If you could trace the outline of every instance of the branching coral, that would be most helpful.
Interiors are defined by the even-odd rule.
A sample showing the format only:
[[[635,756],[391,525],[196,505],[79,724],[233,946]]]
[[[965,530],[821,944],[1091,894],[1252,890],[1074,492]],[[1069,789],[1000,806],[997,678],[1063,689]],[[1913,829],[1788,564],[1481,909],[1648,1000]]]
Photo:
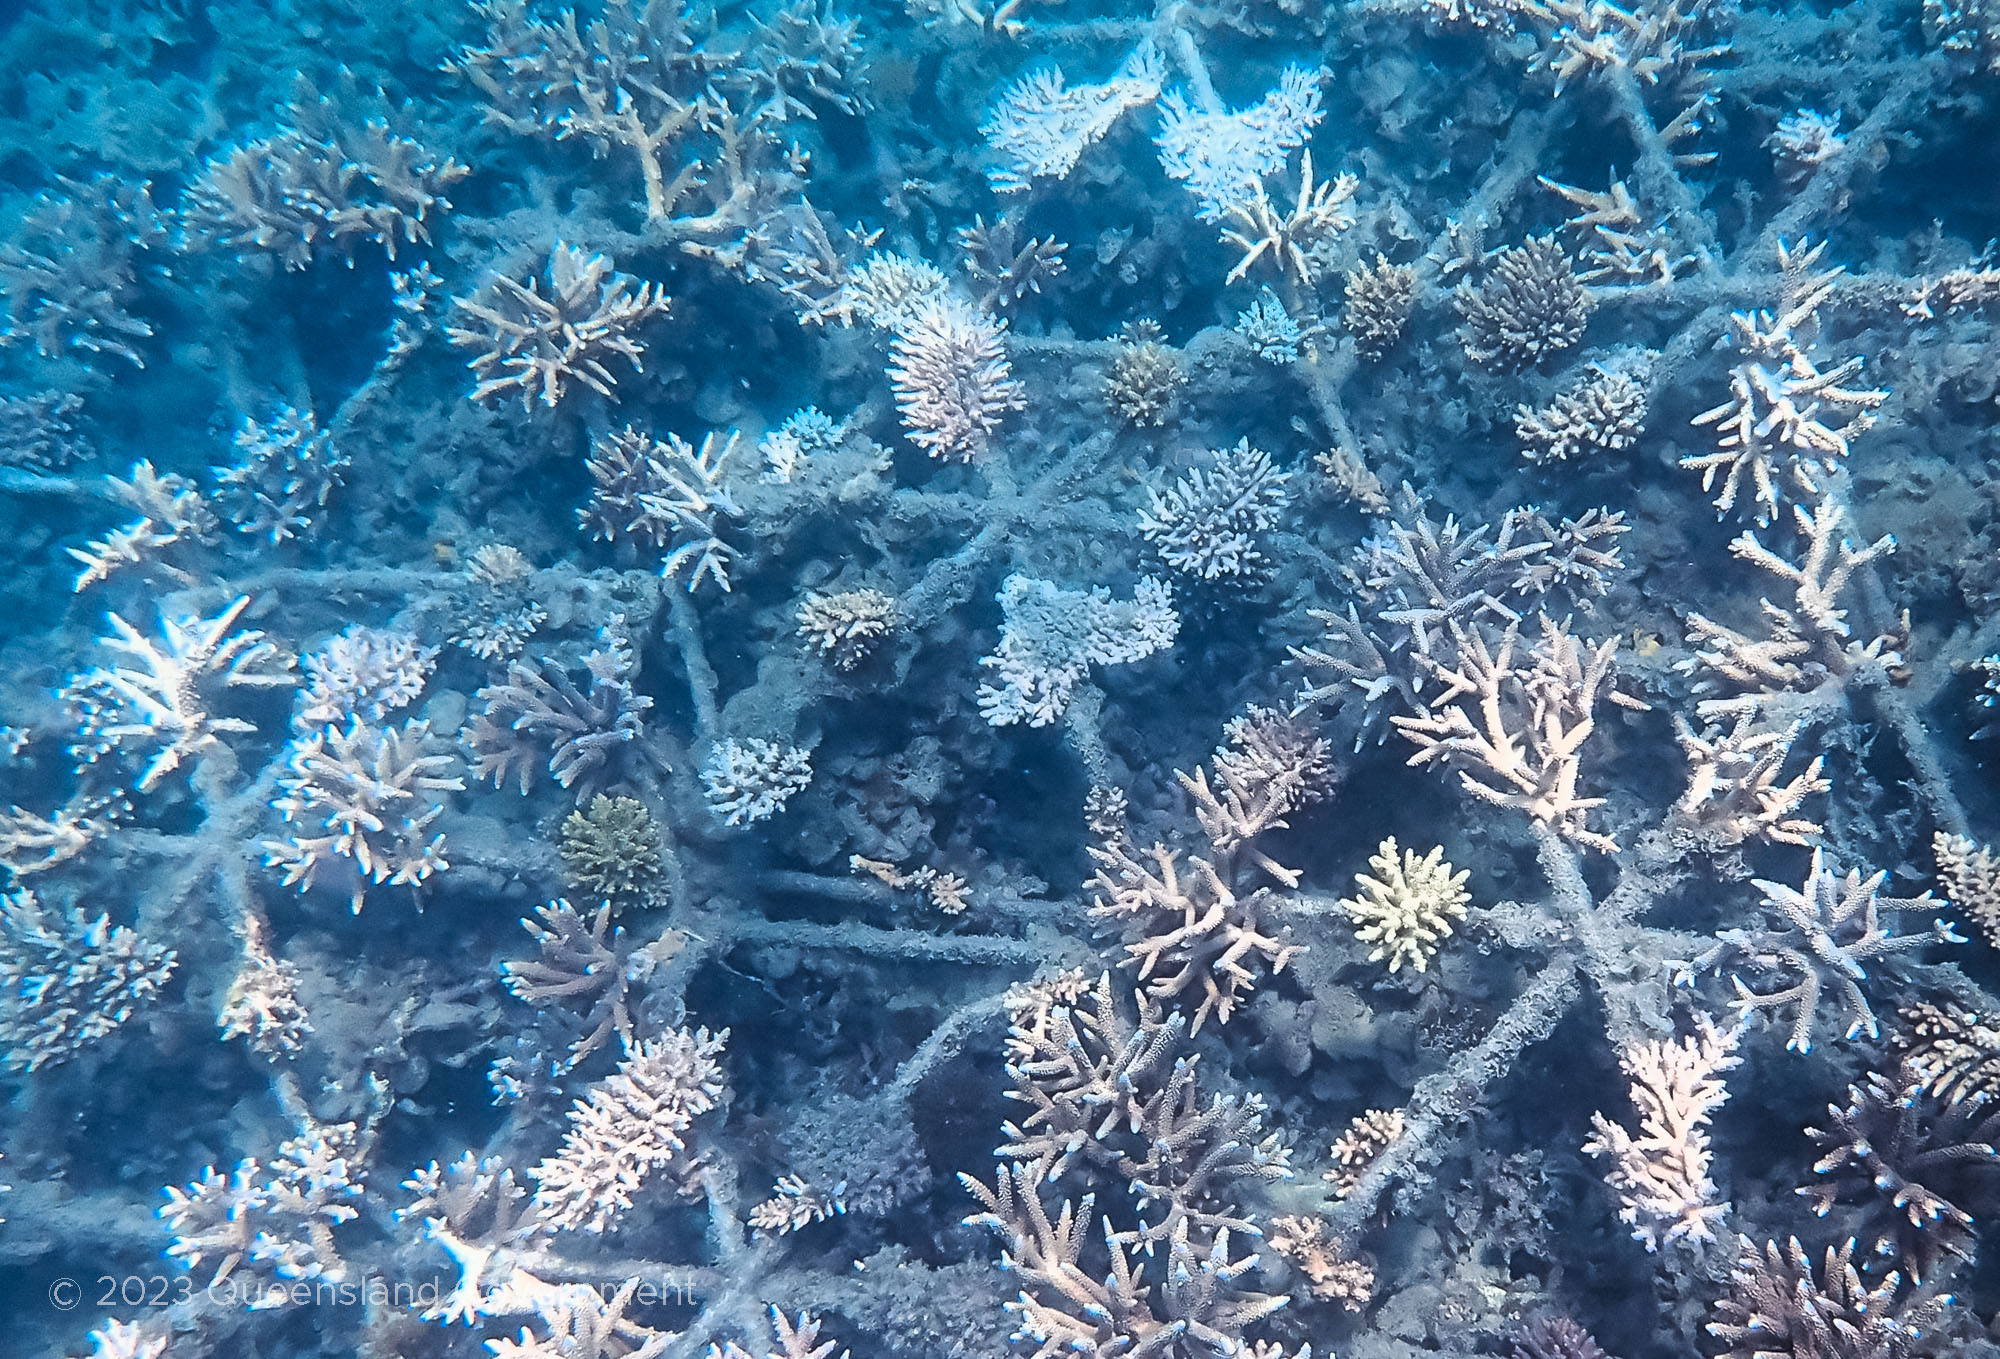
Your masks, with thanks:
[[[1018,218],[1008,216],[989,226],[978,216],[972,226],[961,228],[955,237],[964,254],[964,269],[969,278],[981,287],[975,305],[982,310],[1016,307],[1032,294],[1039,295],[1044,285],[1065,273],[1064,252],[1070,247],[1052,236],[1022,239]]]
[[[1915,1072],[1903,1071],[1892,1077],[1875,1071],[1849,1090],[1846,1104],[1828,1106],[1828,1127],[1805,1130],[1824,1153],[1812,1168],[1819,1179],[1798,1191],[1811,1198],[1815,1212],[1823,1218],[1837,1205],[1858,1204],[1863,1224],[1893,1246],[1894,1260],[1917,1281],[1936,1277],[1947,1256],[1971,1259],[1974,1222],[2000,1203],[2000,1113],[1974,1101],[1945,1101],[1922,1090]]]
[[[610,927],[611,904],[607,899],[587,921],[564,899],[537,908],[538,921],[521,922],[540,947],[539,959],[508,961],[502,968],[507,987],[518,998],[538,1006],[559,1002],[570,1008],[579,1008],[578,1002],[589,1000],[584,1032],[571,1044],[565,1068],[573,1067],[615,1035],[629,1047],[635,1033],[627,1002],[633,946],[622,927]]]
[[[1753,974],[1792,980],[1791,984],[1774,991],[1754,991],[1739,974],[1732,975],[1738,1012],[1746,1016],[1757,1010],[1794,1011],[1787,1048],[1807,1052],[1822,991],[1832,987],[1841,1002],[1846,1021],[1843,1037],[1879,1037],[1879,1023],[1859,984],[1870,976],[1867,963],[1933,942],[1964,942],[1945,921],[1935,920],[1927,933],[1896,935],[1879,922],[1881,911],[1925,910],[1937,903],[1926,893],[1913,899],[1879,896],[1888,875],[1882,871],[1865,878],[1856,869],[1842,877],[1824,863],[1824,851],[1816,848],[1802,889],[1760,879],[1753,884],[1762,892],[1766,923],[1758,929],[1721,931],[1714,946],[1683,967],[1683,981],[1734,959]]]
[[[624,358],[636,372],[643,371],[643,346],[635,333],[647,322],[668,312],[668,298],[653,283],[642,283],[615,270],[610,259],[558,241],[551,250],[546,270],[547,294],[533,276],[525,284],[505,274],[494,275],[486,293],[454,301],[465,320],[446,331],[453,344],[476,351],[468,363],[480,380],[471,395],[481,401],[518,389],[525,410],[558,405],[576,382],[612,400],[617,379],[609,365],[614,358]]]
[[[297,996],[299,973],[296,965],[272,953],[268,926],[259,913],[247,915],[238,931],[243,947],[243,960],[216,1019],[224,1039],[241,1037],[266,1056],[288,1058],[301,1052],[312,1029],[306,1009]]]
[[[1580,211],[1563,224],[1582,249],[1582,283],[1667,286],[1697,263],[1696,256],[1685,252],[1677,234],[1665,220],[1649,220],[1622,180],[1615,180],[1602,192],[1560,183],[1544,176],[1537,181]],[[1699,99],[1680,117],[1658,131],[1663,144],[1698,130],[1707,104]],[[1694,163],[1701,158],[1689,156],[1683,163]]]
[[[1715,843],[1728,846],[1753,837],[1779,843],[1810,846],[1824,828],[1798,813],[1806,798],[1829,791],[1831,781],[1821,776],[1825,757],[1816,755],[1804,770],[1781,782],[1782,772],[1801,727],[1796,723],[1783,727],[1760,727],[1754,713],[1739,712],[1730,728],[1709,727],[1699,734],[1677,717],[1677,736],[1691,767],[1688,788],[1675,805],[1676,811]]]
[[[92,919],[79,907],[52,919],[31,891],[19,890],[0,897],[0,1042],[9,1068],[31,1072],[68,1061],[117,1029],[158,994],[175,972],[176,952],[147,942],[131,929],[111,925],[104,914]]]
[[[1516,407],[1516,430],[1528,462],[1541,463],[1627,451],[1642,432],[1647,409],[1646,377],[1648,361],[1643,351],[1624,359],[1590,364],[1587,375],[1543,408]]]
[[[135,663],[90,671],[82,681],[100,685],[113,707],[96,726],[94,735],[113,744],[160,747],[135,785],[138,791],[147,792],[189,760],[220,744],[222,735],[253,733],[257,728],[246,719],[220,715],[213,711],[229,690],[294,686],[293,661],[257,630],[233,630],[251,600],[242,595],[213,618],[161,616],[161,641],[151,642],[116,613],[107,616],[115,634],[101,643]]]
[[[0,302],[5,308],[4,325],[0,325],[0,346],[31,339],[37,353],[48,358],[113,356],[140,368],[145,362],[139,345],[153,335],[153,325],[130,310],[137,300],[143,254],[166,245],[165,224],[152,203],[149,184],[129,184],[110,174],[82,182],[63,181],[64,194],[48,191],[38,196],[0,253]]]
[[[1741,1030],[1720,1031],[1702,1016],[1693,1035],[1678,1041],[1644,1039],[1621,1054],[1621,1064],[1630,1080],[1631,1100],[1640,1117],[1637,1137],[1599,1113],[1592,1114],[1593,1135],[1582,1147],[1587,1154],[1608,1159],[1605,1180],[1621,1201],[1619,1216],[1650,1252],[1675,1241],[1702,1243],[1714,1240],[1713,1225],[1728,1209],[1711,1177],[1714,1160],[1707,1129],[1714,1112],[1729,1098],[1722,1074],[1740,1064],[1735,1054]]]
[[[525,795],[538,765],[544,763],[559,785],[584,797],[615,776],[644,732],[643,719],[653,700],[633,690],[636,657],[619,619],[599,633],[600,648],[583,657],[583,667],[589,677],[588,691],[578,688],[566,666],[547,658],[536,668],[519,661],[510,664],[505,683],[480,689],[477,696],[487,707],[472,723],[465,736],[474,756],[474,776],[503,785],[511,776]]]
[[[1605,800],[1580,794],[1578,786],[1584,746],[1595,729],[1598,700],[1638,709],[1646,706],[1610,687],[1616,660],[1617,638],[1590,645],[1543,616],[1541,636],[1521,665],[1515,661],[1519,625],[1510,625],[1492,648],[1481,635],[1453,625],[1458,666],[1448,671],[1433,662],[1444,688],[1424,715],[1393,717],[1394,726],[1418,746],[1410,765],[1441,764],[1457,770],[1462,786],[1480,800],[1525,811],[1534,821],[1582,847],[1615,853],[1616,841],[1590,825],[1591,815]]]
[[[1161,122],[1156,138],[1161,165],[1170,178],[1183,182],[1198,201],[1204,221],[1222,222],[1233,207],[1262,195],[1263,180],[1283,168],[1291,151],[1301,146],[1323,116],[1320,86],[1327,72],[1293,64],[1282,71],[1279,84],[1257,104],[1233,111],[1192,101],[1182,90],[1171,91],[1161,99]]]
[[[282,406],[264,423],[246,416],[234,439],[241,460],[233,466],[216,469],[217,485],[214,501],[242,532],[282,543],[311,530],[331,491],[341,484],[350,459],[334,450],[329,434],[319,429],[313,414]]]
[[[759,163],[793,117],[813,117],[808,99],[855,107],[844,88],[854,55],[854,24],[806,5],[792,5],[739,41],[721,38],[679,0],[615,0],[588,23],[567,10],[553,22],[532,15],[524,0],[486,0],[475,7],[489,24],[486,45],[464,48],[451,64],[485,96],[489,118],[522,135],[583,142],[597,157],[615,149],[637,159],[648,224],[670,238],[714,251],[716,242],[756,226],[756,213],[796,183],[791,156],[783,169],[761,169]]]
[[[1270,1248],[1303,1275],[1315,1300],[1340,1304],[1346,1311],[1363,1311],[1374,1296],[1375,1270],[1363,1260],[1348,1257],[1340,1241],[1332,1236],[1321,1219],[1299,1216],[1274,1217],[1267,1238]]]
[[[1977,844],[1968,838],[1940,831],[1933,837],[1933,851],[1938,867],[1938,878],[1948,901],[1971,920],[1990,941],[2000,941],[2000,859],[1991,848]]]
[[[1452,920],[1463,919],[1471,895],[1462,888],[1470,873],[1443,862],[1441,846],[1420,857],[1415,850],[1400,850],[1393,836],[1382,843],[1369,862],[1377,877],[1359,873],[1354,877],[1363,895],[1338,903],[1354,927],[1356,939],[1370,948],[1369,961],[1386,961],[1388,971],[1396,973],[1405,963],[1422,973],[1452,931]]]
[[[899,619],[896,601],[886,593],[871,587],[830,593],[812,592],[803,599],[796,612],[799,635],[805,639],[808,647],[832,663],[836,670],[851,671],[875,651],[894,629]]]
[[[1970,1102],[1984,1106],[2000,1100],[2000,1026],[1992,1016],[1955,1006],[1921,1003],[1900,1008],[1891,1041],[1910,1086],[1947,1103]]]
[[[801,478],[809,471],[816,456],[837,449],[848,434],[846,423],[834,420],[816,407],[808,406],[792,414],[778,427],[759,439],[758,450],[765,463],[764,481],[787,485]]]
[[[1277,525],[1292,500],[1285,488],[1291,474],[1277,470],[1268,453],[1252,447],[1246,437],[1233,448],[1212,451],[1210,466],[1192,468],[1164,493],[1149,489],[1149,505],[1137,521],[1140,534],[1170,569],[1206,582],[1254,583],[1268,576],[1269,564],[1258,545]]]
[[[419,697],[435,663],[438,648],[423,646],[413,634],[354,625],[330,640],[321,650],[305,655],[300,662],[307,675],[296,724],[304,728],[327,726],[344,727],[356,719],[377,724]]]
[[[1311,353],[1307,332],[1292,317],[1280,299],[1267,287],[1261,291],[1250,307],[1238,313],[1235,330],[1261,360],[1278,365],[1296,364],[1302,357],[1302,345]]]
[[[1329,1149],[1333,1166],[1321,1175],[1334,1197],[1344,1200],[1352,1194],[1368,1171],[1407,1132],[1407,1119],[1401,1110],[1370,1109],[1355,1117]]]
[[[1309,684],[1298,697],[1302,705],[1358,693],[1364,706],[1356,733],[1356,748],[1394,712],[1428,717],[1440,677],[1459,667],[1461,641],[1476,635],[1497,646],[1502,626],[1516,626],[1520,605],[1553,609],[1583,606],[1606,589],[1622,565],[1615,539],[1629,530],[1621,515],[1596,510],[1557,526],[1528,506],[1508,512],[1497,525],[1464,526],[1454,517],[1432,520],[1425,504],[1406,485],[1382,534],[1363,543],[1349,572],[1360,605],[1369,611],[1365,621],[1354,603],[1345,612],[1309,611],[1329,631],[1327,646],[1292,650],[1310,669],[1332,671],[1324,684]]]
[[[285,884],[306,892],[330,869],[350,877],[350,908],[359,914],[369,884],[420,885],[446,867],[443,833],[426,835],[445,806],[438,794],[465,788],[452,753],[433,750],[429,722],[409,720],[400,727],[372,727],[355,719],[344,731],[329,727],[295,741],[289,753],[282,794],[271,803],[297,831],[284,840],[265,841],[266,863],[281,870]]]
[[[402,245],[428,242],[432,217],[451,210],[447,190],[471,171],[447,156],[440,159],[416,140],[393,130],[386,119],[359,117],[301,81],[301,92],[281,114],[284,124],[274,135],[233,146],[209,160],[189,186],[185,219],[192,241],[203,248],[269,253],[290,270],[305,268],[322,250],[338,251],[352,265],[357,244],[373,241],[393,260]]]
[[[712,812],[730,826],[740,826],[767,819],[783,810],[788,800],[810,785],[812,774],[808,750],[757,738],[740,741],[731,739],[716,746],[701,770],[705,797]]]
[[[1193,801],[1196,818],[1210,845],[1208,856],[1189,855],[1183,868],[1181,851],[1158,842],[1143,850],[1125,838],[1110,840],[1089,849],[1094,862],[1092,915],[1119,931],[1126,959],[1155,999],[1195,1003],[1195,1030],[1212,1014],[1223,1024],[1259,979],[1259,963],[1278,973],[1303,949],[1290,943],[1290,930],[1270,924],[1274,895],[1263,878],[1294,888],[1299,875],[1273,859],[1256,842],[1267,832],[1287,826],[1286,815],[1325,793],[1328,776],[1324,745],[1313,742],[1269,743],[1252,759],[1240,739],[1214,761],[1221,790],[1212,786],[1206,769],[1176,776]]]
[[[939,461],[970,461],[986,452],[1005,412],[1024,406],[1022,383],[1013,378],[1004,343],[1005,321],[949,296],[920,310],[896,332],[888,374],[909,439]]]
[[[1358,266],[1346,278],[1341,323],[1353,335],[1357,352],[1363,359],[1379,359],[1402,335],[1414,310],[1417,281],[1414,267],[1393,264],[1379,252],[1373,262]]]
[[[1695,426],[1715,426],[1719,435],[1716,452],[1682,458],[1682,466],[1702,472],[1704,493],[1723,477],[1714,505],[1727,515],[1747,485],[1753,492],[1758,522],[1768,524],[1776,514],[1786,482],[1816,499],[1848,453],[1850,439],[1871,427],[1888,391],[1843,386],[1862,370],[1863,359],[1852,356],[1823,371],[1811,354],[1818,313],[1844,268],[1811,273],[1825,248],[1823,243],[1796,251],[1779,246],[1779,264],[1785,279],[1785,296],[1778,312],[1733,313],[1730,334],[1743,360],[1730,371],[1731,400],[1695,416]]]
[[[1949,1300],[1928,1286],[1905,1287],[1902,1273],[1892,1270],[1870,1286],[1854,1258],[1857,1244],[1851,1236],[1838,1247],[1829,1246],[1817,1267],[1795,1236],[1783,1250],[1773,1241],[1760,1248],[1743,1236],[1730,1292],[1719,1300],[1707,1331],[1727,1346],[1721,1359],[1914,1359],[1928,1350],[1921,1342],[1941,1319]]]
[[[1702,68],[1731,51],[1726,40],[1699,47],[1732,17],[1736,8],[1727,0],[1644,0],[1627,8],[1606,0],[1524,0],[1511,8],[1534,21],[1546,34],[1544,45],[1530,63],[1530,69],[1548,70],[1554,77],[1557,95],[1569,81],[1615,70],[1628,71],[1645,85],[1663,83],[1697,87],[1706,75]]]
[[[1036,179],[1066,179],[1088,146],[1102,139],[1127,110],[1149,104],[1159,97],[1166,72],[1165,57],[1157,45],[1148,39],[1127,55],[1106,83],[1066,86],[1061,71],[1052,67],[1032,72],[1008,88],[995,103],[979,130],[1000,160],[987,171],[996,192],[1025,192]]]
[[[1854,637],[1840,600],[1855,570],[1895,551],[1895,540],[1889,534],[1858,550],[1846,539],[1847,512],[1829,499],[1808,512],[1801,505],[1792,507],[1807,548],[1802,561],[1794,565],[1766,547],[1748,530],[1731,542],[1732,554],[1775,575],[1791,587],[1794,607],[1786,608],[1764,599],[1760,604],[1766,635],[1758,638],[1691,612],[1687,618],[1692,655],[1680,664],[1682,669],[1702,672],[1695,691],[1708,695],[1738,689],[1734,696],[1705,698],[1697,707],[1705,720],[1759,710],[1771,693],[1813,689],[1830,675],[1845,675],[1866,664],[1899,664],[1901,638],[1884,633],[1864,641]]]
[[[201,1179],[182,1188],[168,1187],[158,1215],[175,1238],[165,1254],[191,1268],[212,1260],[216,1266],[204,1288],[233,1277],[251,1310],[287,1305],[291,1297],[280,1281],[324,1279],[338,1282],[348,1277],[349,1267],[337,1249],[334,1228],[359,1216],[352,1202],[362,1196],[365,1175],[355,1123],[315,1126],[283,1143],[267,1168],[254,1158],[244,1160],[226,1177],[209,1166]]]
[[[1107,408],[1124,423],[1140,428],[1165,426],[1178,392],[1187,384],[1187,376],[1175,351],[1162,341],[1158,325],[1142,322],[1127,325],[1121,335],[1121,343],[1104,376],[1104,398]]]
[[[1500,252],[1481,286],[1461,285],[1454,300],[1461,319],[1458,335],[1467,357],[1476,364],[1504,373],[1530,367],[1552,354],[1568,349],[1580,340],[1595,304],[1591,294],[1573,274],[1570,258],[1553,236],[1542,236]]]
[[[578,511],[579,523],[599,539],[612,540],[625,533],[666,553],[660,573],[670,580],[687,568],[690,593],[705,579],[712,579],[726,592],[730,589],[729,564],[738,554],[717,535],[720,516],[740,517],[741,511],[724,481],[728,461],[739,443],[738,433],[706,435],[698,449],[672,432],[664,444],[629,427],[596,439],[587,467],[593,482],[591,502]]]
[[[66,548],[67,554],[84,567],[73,584],[78,593],[128,567],[153,565],[180,579],[187,576],[167,563],[162,556],[169,549],[215,542],[219,521],[193,481],[173,473],[159,474],[150,461],[140,460],[124,479],[106,476],[114,499],[139,513],[141,518],[82,548]]]
[[[1019,1300],[1005,1304],[1022,1322],[1017,1335],[1045,1359],[1094,1346],[1102,1353],[1149,1353],[1175,1359],[1233,1352],[1244,1328],[1282,1306],[1286,1299],[1246,1291],[1238,1281],[1256,1257],[1236,1258],[1230,1238],[1255,1230],[1232,1200],[1236,1183],[1286,1177],[1290,1172],[1281,1142],[1263,1131],[1262,1101],[1201,1093],[1198,1058],[1175,1056],[1182,1040],[1180,1018],[1163,1019],[1142,998],[1136,1022],[1114,997],[1106,976],[1080,1005],[1049,995],[1016,1006],[1010,1046],[1011,1097],[1032,1107],[1029,1117],[1006,1125],[996,1180],[991,1187],[966,1174],[959,1178],[986,1210],[966,1221],[992,1229],[1008,1243],[1004,1261],[1027,1285]],[[1053,1222],[1043,1196],[1062,1193],[1056,1181],[1083,1173],[1112,1175],[1132,1185],[1141,1220],[1122,1231],[1107,1217],[1102,1228],[1108,1271],[1100,1278],[1081,1264],[1096,1195],[1062,1200]],[[1168,1246],[1162,1283],[1155,1291],[1142,1277],[1158,1243]]]
[[[1229,203],[1223,241],[1245,252],[1224,280],[1230,284],[1247,275],[1260,260],[1267,260],[1303,287],[1310,287],[1326,269],[1326,258],[1336,238],[1354,224],[1351,203],[1360,183],[1351,173],[1315,183],[1310,148],[1303,153],[1299,187],[1293,206],[1282,215],[1271,203],[1262,180],[1252,196]]]
[[[1004,612],[1001,640],[994,654],[981,659],[981,665],[995,670],[997,683],[981,684],[978,693],[979,708],[991,725],[1047,726],[1063,714],[1077,685],[1086,678],[1090,664],[1111,665],[1131,663],[1171,645],[1179,630],[1179,617],[1170,604],[1166,585],[1151,577],[1140,579],[1131,602],[1113,600],[1104,586],[1083,593],[1017,574],[1006,579],[997,597]]]
[[[836,1341],[818,1341],[820,1321],[807,1313],[801,1313],[796,1324],[788,1320],[782,1311],[774,1307],[770,1311],[770,1320],[780,1349],[767,1352],[763,1359],[831,1359],[837,1346]],[[706,1359],[757,1359],[748,1351],[732,1341],[720,1346],[711,1344]],[[840,1359],[848,1359],[848,1351],[842,1350]]]
[[[595,1085],[572,1108],[569,1127],[560,1150],[530,1171],[537,1183],[534,1202],[539,1225],[546,1231],[607,1232],[633,1206],[635,1194],[655,1173],[676,1163],[683,1170],[689,1164],[688,1139],[695,1120],[713,1109],[724,1096],[725,1080],[718,1061],[729,1033],[679,1029],[635,1046],[614,1075]]]

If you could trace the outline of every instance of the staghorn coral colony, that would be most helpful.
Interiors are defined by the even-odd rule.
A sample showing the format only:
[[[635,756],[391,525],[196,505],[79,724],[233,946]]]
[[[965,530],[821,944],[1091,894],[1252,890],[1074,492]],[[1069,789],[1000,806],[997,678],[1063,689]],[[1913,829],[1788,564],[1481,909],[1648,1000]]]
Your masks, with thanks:
[[[0,1355],[406,1359],[1416,1359],[1927,1359],[2000,1353],[2000,445],[1994,171],[2000,13],[1990,0],[577,0],[23,0],[0,21],[0,999]]]

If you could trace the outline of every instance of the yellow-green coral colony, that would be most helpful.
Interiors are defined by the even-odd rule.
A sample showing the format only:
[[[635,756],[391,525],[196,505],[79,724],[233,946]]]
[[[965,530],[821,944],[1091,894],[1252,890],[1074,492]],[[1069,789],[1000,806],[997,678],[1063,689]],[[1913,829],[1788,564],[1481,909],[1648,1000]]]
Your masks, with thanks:
[[[570,882],[587,897],[622,903],[648,903],[664,886],[660,827],[644,804],[634,798],[599,794],[563,820],[558,851]]]
[[[1394,837],[1384,840],[1369,862],[1374,875],[1355,874],[1359,896],[1342,899],[1339,904],[1352,925],[1356,939],[1370,948],[1369,961],[1384,962],[1392,973],[1407,965],[1419,972],[1425,971],[1453,930],[1453,921],[1463,919],[1470,894],[1463,889],[1470,871],[1457,870],[1443,860],[1443,847],[1436,847],[1420,857],[1415,850],[1400,849]]]

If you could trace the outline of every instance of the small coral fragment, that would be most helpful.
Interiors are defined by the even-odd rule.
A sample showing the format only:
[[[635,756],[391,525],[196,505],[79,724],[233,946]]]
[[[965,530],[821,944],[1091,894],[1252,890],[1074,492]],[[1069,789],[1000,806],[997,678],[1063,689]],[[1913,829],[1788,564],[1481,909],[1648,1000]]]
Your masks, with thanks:
[[[643,324],[668,312],[668,299],[656,286],[616,272],[610,259],[558,241],[551,250],[546,270],[547,294],[533,276],[524,283],[506,275],[495,275],[485,293],[455,300],[464,320],[446,331],[453,344],[476,351],[468,363],[480,380],[471,395],[480,402],[518,389],[525,410],[558,405],[576,382],[614,400],[617,377],[609,365],[614,358],[623,358],[635,372],[643,371],[643,346],[635,333]]]
[[[798,632],[809,648],[829,660],[838,671],[851,671],[875,650],[896,626],[898,615],[895,599],[879,590],[865,588],[831,593],[814,592],[807,595],[797,609]]]
[[[1004,413],[1024,406],[1022,383],[1012,377],[1004,346],[1005,322],[956,299],[947,298],[922,310],[897,331],[888,373],[909,439],[939,461],[970,461],[986,451]]]
[[[10,1069],[31,1072],[70,1060],[117,1029],[162,990],[176,968],[176,951],[150,944],[129,928],[111,925],[104,914],[92,919],[79,907],[52,918],[31,892],[23,890],[0,896],[0,1043]]]
[[[661,829],[644,804],[635,798],[598,795],[566,817],[561,828],[559,853],[570,880],[590,897],[614,901],[643,901],[653,896],[663,884],[663,863],[660,849]]]
[[[1379,359],[1403,335],[1415,307],[1417,273],[1412,266],[1391,264],[1385,255],[1378,253],[1373,263],[1358,266],[1346,279],[1341,323],[1354,337],[1357,353],[1364,359]]]
[[[1461,318],[1458,334],[1467,357],[1476,364],[1502,372],[1518,371],[1579,342],[1596,303],[1580,280],[1573,275],[1569,257],[1553,236],[1543,236],[1500,252],[1481,286],[1461,285],[1454,299]]]
[[[782,811],[789,799],[809,786],[812,775],[808,750],[756,738],[739,741],[731,739],[716,746],[701,772],[705,795],[711,810],[731,827],[762,821]]]
[[[1470,871],[1455,869],[1443,860],[1443,847],[1435,847],[1425,856],[1399,847],[1394,837],[1384,840],[1369,862],[1376,875],[1356,874],[1360,897],[1342,899],[1339,905],[1355,927],[1356,939],[1370,947],[1369,961],[1385,961],[1392,974],[1406,964],[1423,972],[1452,932],[1452,921],[1463,919],[1470,894],[1463,889]]]

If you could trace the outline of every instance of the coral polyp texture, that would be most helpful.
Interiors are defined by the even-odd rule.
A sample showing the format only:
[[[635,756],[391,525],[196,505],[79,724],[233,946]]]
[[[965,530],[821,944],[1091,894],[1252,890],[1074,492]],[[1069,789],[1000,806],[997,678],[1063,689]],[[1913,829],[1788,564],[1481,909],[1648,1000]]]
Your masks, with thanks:
[[[0,1356],[115,1359],[2000,1359],[2000,778],[2000,273],[1990,243],[2000,0],[726,0],[15,0],[0,24],[0,1028]]]

